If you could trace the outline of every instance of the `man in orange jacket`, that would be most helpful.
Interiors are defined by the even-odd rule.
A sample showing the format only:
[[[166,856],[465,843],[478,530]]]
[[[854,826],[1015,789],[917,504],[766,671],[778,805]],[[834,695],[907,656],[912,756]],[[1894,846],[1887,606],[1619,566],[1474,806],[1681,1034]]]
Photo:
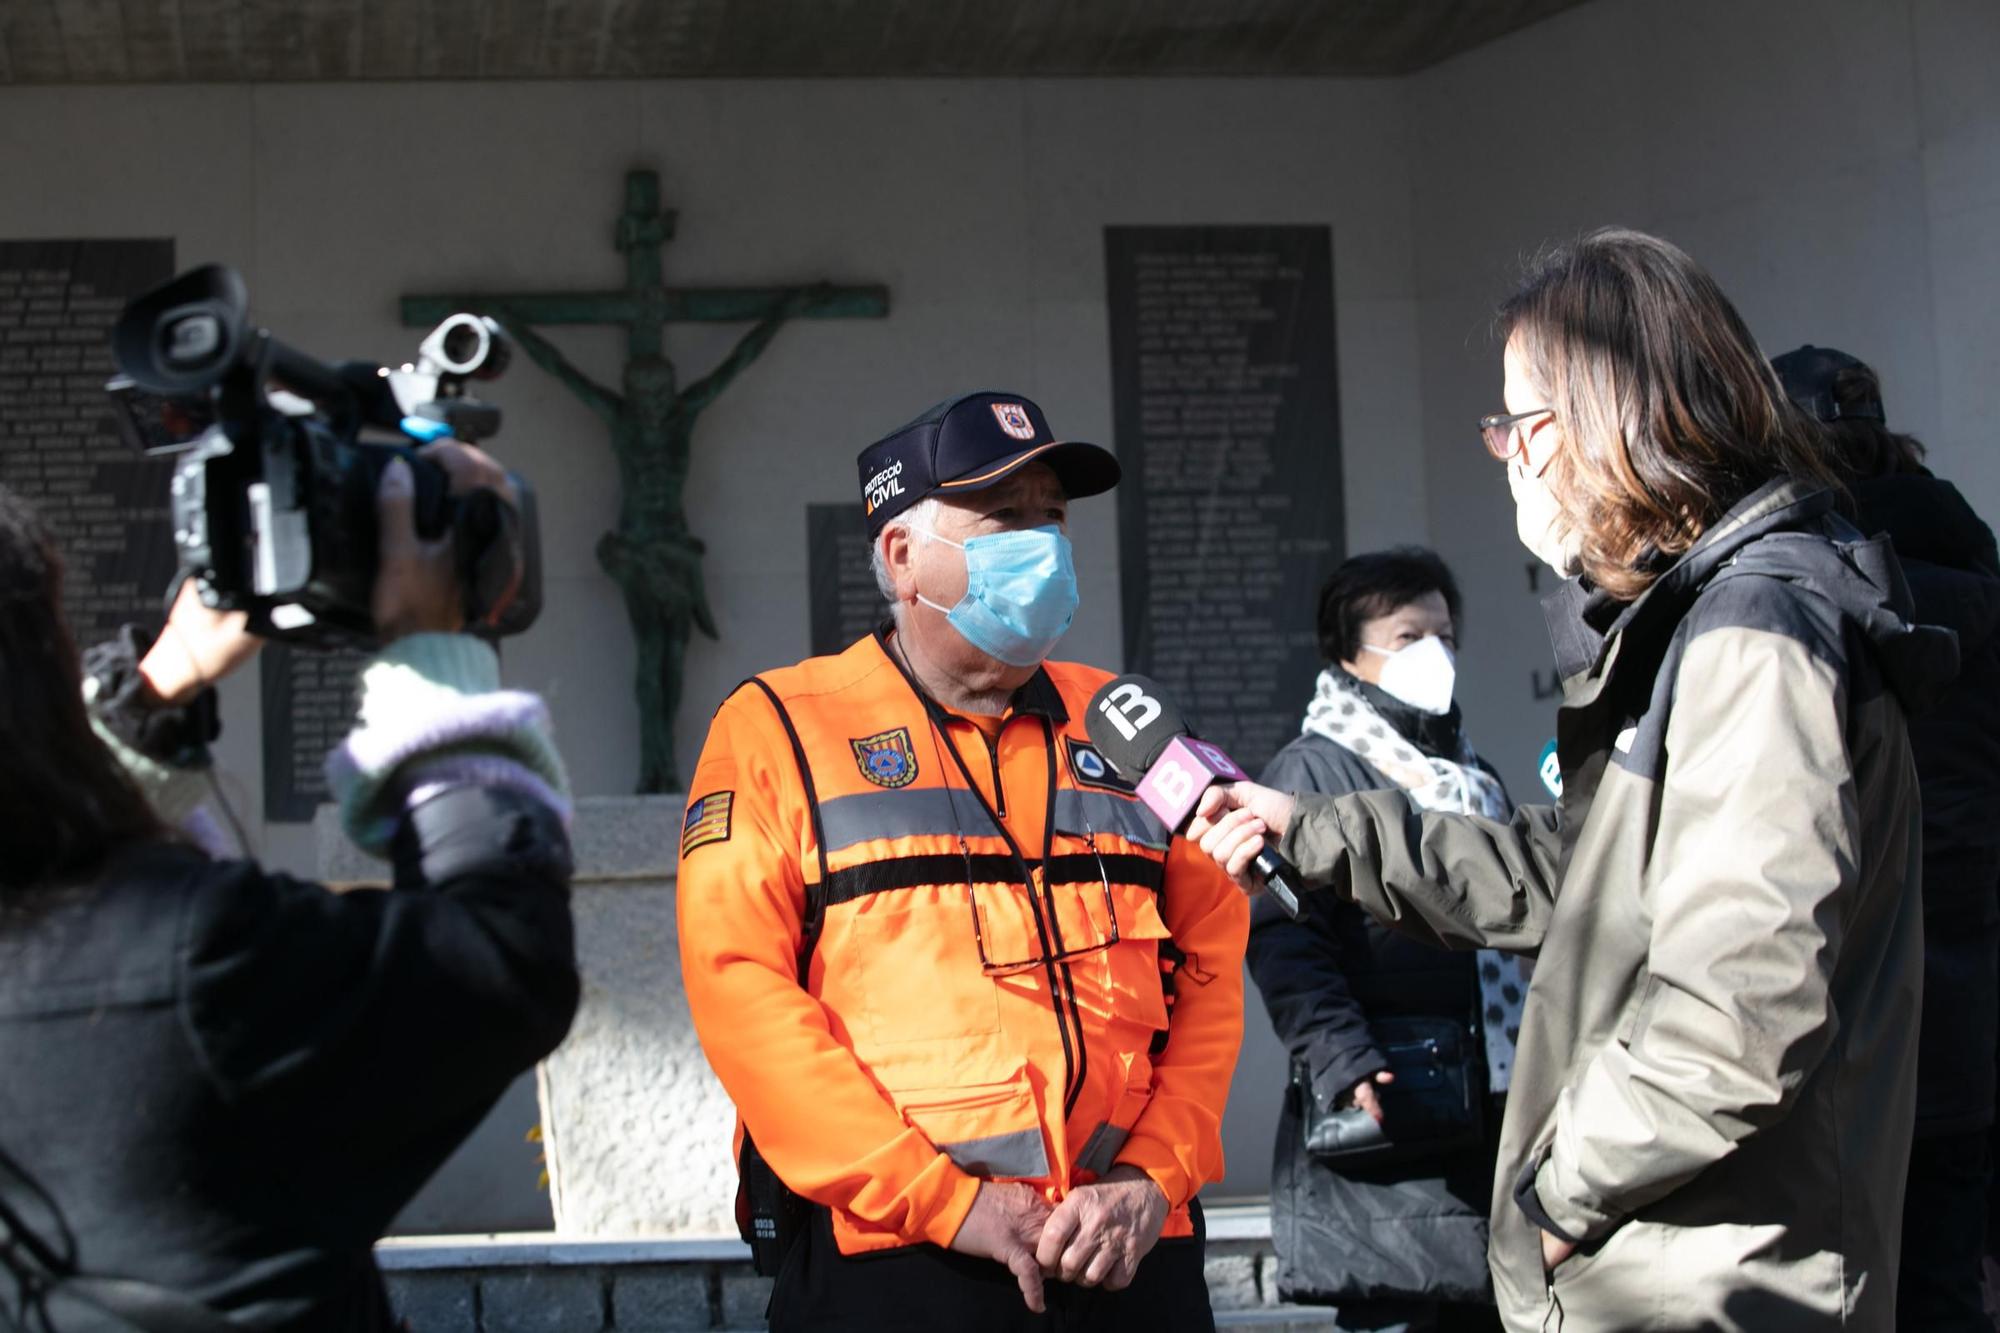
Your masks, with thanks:
[[[877,578],[893,608],[889,623],[843,652],[763,674],[742,686],[718,710],[696,772],[682,837],[678,923],[690,1008],[710,1062],[739,1110],[744,1146],[812,1207],[777,1276],[772,1329],[1141,1329],[1154,1333],[1211,1329],[1197,1191],[1222,1172],[1219,1126],[1241,1035],[1245,900],[1209,861],[1158,823],[1085,739],[1084,708],[1109,672],[1045,659],[1077,607],[1066,504],[1117,484],[1117,460],[1098,446],[1055,439],[1038,407],[1016,394],[976,393],[945,402],[862,453],[859,472]]]

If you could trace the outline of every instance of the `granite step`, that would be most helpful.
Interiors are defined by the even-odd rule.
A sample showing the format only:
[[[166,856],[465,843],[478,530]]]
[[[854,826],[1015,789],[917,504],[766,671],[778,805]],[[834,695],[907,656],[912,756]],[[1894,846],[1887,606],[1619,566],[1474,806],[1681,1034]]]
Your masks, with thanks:
[[[393,1238],[376,1247],[395,1309],[415,1333],[759,1333],[771,1284],[750,1271],[747,1248],[733,1238],[571,1239],[544,1232],[509,1235]],[[1278,1304],[1265,1208],[1247,1205],[1210,1209],[1206,1275],[1218,1329],[1323,1331],[1334,1327],[1331,1310]]]

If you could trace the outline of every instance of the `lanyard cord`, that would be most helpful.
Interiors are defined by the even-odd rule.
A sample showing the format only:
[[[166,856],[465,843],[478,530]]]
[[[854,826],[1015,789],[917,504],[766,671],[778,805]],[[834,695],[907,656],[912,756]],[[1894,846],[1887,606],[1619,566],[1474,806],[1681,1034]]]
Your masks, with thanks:
[[[924,710],[933,738],[934,755],[941,744],[949,749],[969,789],[1020,865],[1044,957],[1026,964],[1045,969],[1053,1008],[1064,1051],[1065,1074],[1064,1117],[1073,1113],[1087,1078],[1088,1058],[1073,982],[1066,982],[1069,964],[1061,940],[1054,895],[1048,883],[1055,832],[1058,773],[1054,727],[1047,716],[1041,716],[1047,771],[1041,897],[1046,904],[1046,918],[1038,898],[1033,873],[1015,839],[981,793],[959,749],[937,717],[942,708],[920,686],[909,664],[907,648],[897,636],[900,664],[887,652]],[[941,755],[938,768],[968,868],[967,894],[973,915],[975,940],[980,940],[977,896],[970,879],[971,858]],[[1106,947],[1118,942],[1117,919],[1106,872],[1102,878],[1112,927]],[[1093,832],[1089,844],[1103,871],[1102,856],[1097,853]],[[998,739],[994,741],[996,785],[998,781]],[[1069,1015],[1064,1015],[1064,992],[1067,987]],[[978,945],[985,966],[983,941]]]
[[[940,778],[947,796],[959,842],[970,872],[970,851],[958,812],[957,802],[949,781],[949,770],[943,765],[939,746],[949,750],[973,800],[977,802],[1009,849],[1021,871],[1023,884],[1032,896],[1036,890],[1034,870],[1016,840],[979,789],[961,752],[945,727],[940,726],[931,701],[920,696],[932,734],[934,753],[938,755]],[[1050,818],[1045,824],[1043,849],[1040,863],[1046,876],[1049,859],[1053,851],[1054,821]],[[1045,746],[1053,747],[1053,734],[1044,718]],[[1051,789],[1050,802],[1052,806],[1054,793]],[[997,744],[996,740],[996,782],[997,778]]]
[[[894,652],[884,652],[899,669],[924,711],[931,733],[934,753],[959,845],[967,867],[968,889],[971,893],[971,855],[939,744],[949,749],[969,791],[1012,853],[1023,873],[1023,883],[1033,898],[1036,889],[1031,865],[1003,822],[979,790],[968,765],[946,727],[939,724],[940,706],[919,686],[901,635],[894,637]],[[1040,717],[1047,765],[1044,835],[1041,860],[1045,894],[1049,894],[1050,927],[1058,932],[1051,951],[1059,955],[1065,952],[1055,920],[1053,896],[1047,882],[1053,857],[1056,832],[1056,797],[1060,784],[1054,727],[1046,716]],[[1108,871],[1095,838],[1094,826],[1084,813],[1084,845],[1097,862],[1111,920],[1113,939],[1117,935],[1115,907],[1111,905]],[[996,784],[998,780],[998,738],[994,740]]]
[[[932,735],[933,747],[960,845],[970,870],[970,852],[949,780],[949,771],[943,763],[939,744],[949,749],[971,796],[979,805],[1020,866],[1024,885],[1032,895],[1035,890],[1033,871],[1024,853],[997,813],[980,791],[962,754],[946,728],[940,725],[938,715],[943,708],[921,688],[909,659],[907,647],[899,633],[893,640],[895,653],[889,654],[924,711]],[[1051,818],[1045,826],[1042,862],[1045,871],[1053,847],[1054,825]],[[1046,746],[1053,753],[1053,733],[1046,719],[1042,719]],[[996,781],[998,781],[997,738],[994,742]],[[1052,771],[1049,801],[1052,808],[1054,775]]]

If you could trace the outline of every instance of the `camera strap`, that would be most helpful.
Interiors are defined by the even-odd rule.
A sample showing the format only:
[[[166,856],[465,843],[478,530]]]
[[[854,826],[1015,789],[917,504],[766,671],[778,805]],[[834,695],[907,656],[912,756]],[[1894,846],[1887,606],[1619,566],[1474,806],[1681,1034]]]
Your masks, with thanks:
[[[138,1333],[229,1333],[236,1327],[206,1305],[164,1287],[138,1280],[82,1273],[76,1267],[75,1240],[51,1195],[6,1152],[0,1149],[0,1267],[14,1279],[16,1289],[11,1309],[0,1304],[0,1327],[32,1333],[62,1333],[71,1318],[100,1328],[102,1315],[111,1315]],[[44,1228],[32,1226],[29,1218],[44,1218]]]

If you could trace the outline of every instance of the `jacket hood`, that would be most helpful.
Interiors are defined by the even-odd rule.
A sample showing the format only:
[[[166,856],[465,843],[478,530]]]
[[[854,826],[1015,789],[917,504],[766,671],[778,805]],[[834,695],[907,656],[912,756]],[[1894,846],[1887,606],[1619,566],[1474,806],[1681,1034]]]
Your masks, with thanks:
[[[1638,599],[1623,605],[1588,587],[1562,590],[1549,604],[1563,678],[1594,663],[1612,637],[1659,638],[1662,646],[1704,588],[1723,573],[1779,578],[1830,603],[1872,644],[1890,687],[1909,711],[1921,709],[1958,675],[1958,638],[1949,627],[1915,624],[1915,604],[1889,538],[1868,539],[1835,512],[1835,492],[1793,479],[1778,479],[1753,492],[1710,529]],[[1567,628],[1557,623],[1564,611],[1574,619]]]

